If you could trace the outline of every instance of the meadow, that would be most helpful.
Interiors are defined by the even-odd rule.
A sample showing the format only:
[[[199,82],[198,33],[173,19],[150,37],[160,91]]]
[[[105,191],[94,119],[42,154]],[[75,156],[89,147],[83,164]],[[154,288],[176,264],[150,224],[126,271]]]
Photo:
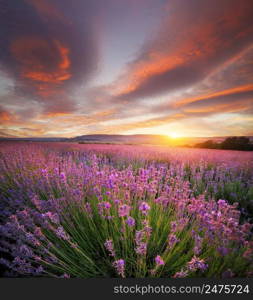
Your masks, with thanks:
[[[105,145],[59,143],[2,142],[0,148],[0,261],[4,271],[2,276],[21,277],[55,277],[59,278],[116,277],[161,277],[165,278],[194,277],[211,277],[216,278],[239,277],[253,277],[253,243],[252,234],[253,212],[253,152],[247,152],[220,150],[173,148],[162,146]]]

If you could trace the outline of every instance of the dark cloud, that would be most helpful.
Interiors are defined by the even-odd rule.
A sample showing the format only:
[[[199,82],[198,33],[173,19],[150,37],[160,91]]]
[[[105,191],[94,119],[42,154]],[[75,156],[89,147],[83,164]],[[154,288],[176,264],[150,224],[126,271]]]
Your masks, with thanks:
[[[97,33],[95,15],[94,11],[95,7],[92,1],[87,1],[75,0],[74,2],[66,0],[45,0],[41,1],[33,0],[0,0],[0,68],[10,76],[15,82],[15,93],[19,95],[30,97],[44,103],[45,110],[54,110],[61,107],[62,111],[74,111],[75,105],[68,96],[68,92],[78,84],[85,84],[95,69],[98,60],[97,41]]]
[[[167,15],[156,38],[144,45],[139,56],[129,65],[125,75],[120,80],[117,84],[122,87],[116,97],[116,100],[125,100],[129,101],[152,96],[159,95],[181,88],[187,87],[199,82],[209,75],[246,48],[253,42],[253,2],[250,0],[239,1],[235,0],[180,0],[172,2],[169,0],[167,8]]]

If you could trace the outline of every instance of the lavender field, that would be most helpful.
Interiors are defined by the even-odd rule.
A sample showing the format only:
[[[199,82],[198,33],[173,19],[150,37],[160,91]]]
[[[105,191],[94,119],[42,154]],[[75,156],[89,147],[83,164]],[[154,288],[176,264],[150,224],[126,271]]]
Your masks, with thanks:
[[[253,212],[253,153],[249,152],[159,147],[155,146],[106,145],[82,145],[67,143],[41,143],[1,142],[0,149],[0,261],[2,267],[2,277],[56,277],[60,278],[79,277],[175,277],[253,277],[253,243],[252,234]]]

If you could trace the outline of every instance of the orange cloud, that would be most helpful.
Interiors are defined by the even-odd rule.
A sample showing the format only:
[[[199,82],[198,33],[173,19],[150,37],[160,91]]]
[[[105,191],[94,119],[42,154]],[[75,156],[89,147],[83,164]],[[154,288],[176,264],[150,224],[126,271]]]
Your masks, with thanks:
[[[44,114],[43,113],[42,117],[49,118],[59,117],[66,116],[70,115],[70,113],[64,112],[49,112]]]
[[[17,121],[17,116],[5,110],[0,108],[0,124],[11,124],[16,121]]]
[[[175,3],[168,2],[168,13],[170,13],[162,23],[161,28],[156,37],[143,47],[139,56],[133,62],[129,64],[125,73],[119,80],[115,82],[112,88],[112,94],[118,99],[125,99],[129,100],[144,97],[148,97],[175,89],[191,85],[196,82],[200,81],[227,61],[230,60],[252,41],[251,37],[253,33],[252,24],[252,17],[253,7],[251,1],[245,1],[243,6],[237,1],[232,1],[228,3],[225,0],[220,3],[224,9],[215,7],[215,3],[211,3],[207,1],[192,1],[188,0]]]
[[[185,118],[185,114],[181,113],[177,113],[167,116],[154,118],[143,121],[139,121],[125,124],[120,124],[120,123],[116,126],[110,126],[106,125],[106,128],[101,131],[105,132],[112,133],[117,133],[124,132],[130,130],[144,128],[148,128],[155,127],[161,125],[168,124],[175,121]]]
[[[206,114],[207,112],[208,114],[215,113],[229,113],[240,112],[251,108],[252,106],[252,100],[242,101],[239,100],[233,103],[219,103],[212,105],[211,103],[209,106],[201,107],[192,107],[186,108],[185,107],[184,112],[189,114],[194,113]]]
[[[171,105],[175,108],[183,106],[187,104],[198,102],[198,101],[212,99],[212,98],[224,96],[236,94],[240,94],[240,93],[253,91],[253,84],[247,84],[249,85],[244,85],[228,89],[212,93],[199,96],[196,97],[186,98],[178,101]]]
[[[6,121],[10,121],[11,119],[11,115],[7,112],[4,111],[0,112],[0,117],[1,121],[6,122]]]
[[[71,63],[69,59],[69,49],[56,40],[55,39],[51,45],[47,40],[38,37],[28,36],[20,37],[15,40],[11,42],[10,49],[12,54],[19,63],[21,71],[21,77],[28,79],[37,83],[44,83],[59,84],[63,81],[67,80],[72,76],[69,72],[70,65]],[[51,62],[53,65],[49,66]]]

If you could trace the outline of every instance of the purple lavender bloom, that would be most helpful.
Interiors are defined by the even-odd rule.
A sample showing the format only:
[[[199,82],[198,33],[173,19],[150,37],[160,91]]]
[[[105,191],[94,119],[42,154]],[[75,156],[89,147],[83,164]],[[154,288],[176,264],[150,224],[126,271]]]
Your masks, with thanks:
[[[21,245],[19,249],[19,251],[22,256],[23,257],[32,258],[34,256],[33,252],[29,247],[25,245]]]
[[[102,216],[104,216],[104,214],[108,214],[111,207],[111,203],[110,202],[102,201],[104,202],[99,202],[98,205],[99,214]]]
[[[150,206],[147,204],[149,203],[143,202],[139,205],[139,210],[141,211],[143,215],[147,215],[148,211],[150,210]]]
[[[119,205],[118,212],[119,216],[121,217],[128,216],[131,208],[129,205],[124,204],[120,206]]]
[[[59,226],[55,231],[56,235],[60,238],[64,240],[69,241],[70,239],[69,235],[67,234],[62,226]]]
[[[45,238],[44,234],[42,232],[40,227],[36,226],[34,232],[35,237],[41,240],[44,240]]]
[[[222,273],[222,278],[230,278],[234,277],[235,274],[230,270],[232,269],[230,269],[226,270],[226,271]]]
[[[229,253],[229,249],[225,247],[221,246],[222,247],[218,247],[217,250],[218,251],[220,255],[225,256]]]
[[[178,225],[176,221],[173,221],[170,223],[171,227],[171,232],[173,232],[173,233],[177,231],[177,227]]]
[[[178,272],[173,275],[173,278],[183,278],[187,277],[188,273],[188,271],[186,270],[182,270]]]
[[[35,271],[35,273],[40,274],[42,274],[44,272],[44,268],[41,266],[39,266]]]
[[[106,242],[104,244],[105,247],[110,254],[108,255],[115,257],[115,253],[114,249],[113,242],[112,240],[106,240]]]
[[[34,246],[39,246],[41,245],[40,241],[31,233],[30,232],[26,233],[26,240]]]
[[[90,202],[89,204],[88,202],[84,204],[84,205],[85,210],[90,217],[92,214],[92,208],[90,204]]]
[[[57,213],[47,212],[46,213],[41,215],[44,217],[50,218],[49,219],[50,221],[55,224],[59,224],[60,220],[59,222],[59,217]]]
[[[165,264],[164,261],[161,256],[157,255],[155,258],[156,266],[160,266]]]
[[[226,206],[227,204],[228,203],[224,200],[221,199],[217,201],[218,204],[220,208],[222,208]]]
[[[66,180],[66,176],[64,172],[61,172],[60,174],[60,178],[63,182],[64,181]]]
[[[191,271],[195,271],[199,270],[204,271],[208,268],[208,266],[205,262],[204,259],[201,259],[195,256],[191,259],[191,260],[187,265],[189,270]]]
[[[145,233],[148,239],[151,235],[152,231],[152,227],[151,227],[148,225],[146,225],[143,230]]]
[[[129,216],[126,221],[126,224],[130,227],[136,226],[135,225],[135,219]]]
[[[103,207],[107,210],[111,208],[111,204],[108,202],[103,202]]]
[[[141,242],[144,237],[145,233],[141,230],[137,231],[136,230],[135,237],[135,241],[137,245]]]
[[[125,269],[125,261],[122,259],[120,259],[115,261],[114,260],[113,265],[116,270],[118,274],[119,275],[123,278],[125,277],[125,273],[124,275]]]
[[[170,234],[168,237],[168,246],[169,248],[173,248],[177,242],[178,243],[180,241],[176,236],[175,234]]]
[[[202,239],[199,235],[195,235],[195,245],[193,250],[195,255],[199,255],[201,251],[202,246],[203,238]]]
[[[142,256],[146,255],[147,251],[147,243],[143,242],[140,242],[137,246],[135,250],[137,254],[144,255]]]
[[[66,273],[65,273],[59,277],[62,278],[69,279],[70,277],[70,275]]]

